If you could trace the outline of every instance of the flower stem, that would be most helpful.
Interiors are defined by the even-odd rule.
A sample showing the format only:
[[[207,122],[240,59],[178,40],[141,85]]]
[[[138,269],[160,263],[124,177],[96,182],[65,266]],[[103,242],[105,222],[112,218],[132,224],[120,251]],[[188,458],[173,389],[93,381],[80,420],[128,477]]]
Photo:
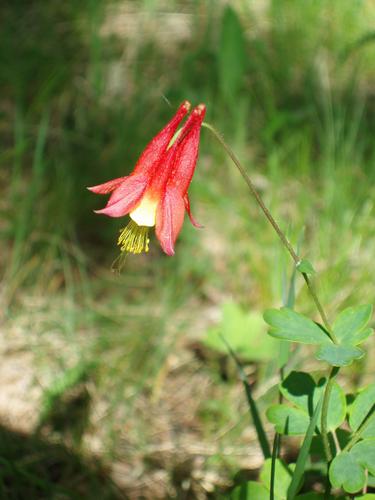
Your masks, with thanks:
[[[225,141],[222,135],[210,124],[203,122],[203,126],[209,130],[214,136],[224,149],[239,171],[246,183],[251,193],[254,197],[259,206],[277,234],[286,249],[292,258],[296,266],[302,261],[295,251],[288,239],[268,209],[247,173],[245,169],[229,145]],[[315,290],[315,287],[306,273],[302,273],[304,279],[310,294],[316,306],[328,334],[331,339],[334,343],[338,343],[333,333],[326,314]]]
[[[231,148],[225,141],[222,135],[210,124],[203,122],[203,126],[211,132],[224,149],[239,171],[246,183],[251,193],[267,219],[277,234],[286,249],[292,258],[297,267],[301,260],[286,236],[268,209],[243,166]],[[323,444],[328,464],[332,461],[332,454],[329,443],[327,422],[328,414],[329,402],[335,377],[339,371],[339,367],[333,367],[329,375],[323,398],[321,420],[321,428]],[[336,344],[338,343],[323,307],[319,299],[314,286],[306,272],[302,274],[310,294],[320,315],[327,333],[331,340]]]

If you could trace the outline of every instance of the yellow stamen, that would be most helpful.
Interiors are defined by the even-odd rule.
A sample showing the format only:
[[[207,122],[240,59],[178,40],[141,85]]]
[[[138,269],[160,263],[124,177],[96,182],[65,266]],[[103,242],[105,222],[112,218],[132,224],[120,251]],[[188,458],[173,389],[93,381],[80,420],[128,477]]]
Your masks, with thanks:
[[[124,252],[136,254],[142,253],[143,251],[148,252],[149,250],[149,243],[148,232],[149,228],[144,226],[140,226],[131,220],[127,226],[121,230],[120,235],[118,239],[118,244],[121,248],[121,252]]]

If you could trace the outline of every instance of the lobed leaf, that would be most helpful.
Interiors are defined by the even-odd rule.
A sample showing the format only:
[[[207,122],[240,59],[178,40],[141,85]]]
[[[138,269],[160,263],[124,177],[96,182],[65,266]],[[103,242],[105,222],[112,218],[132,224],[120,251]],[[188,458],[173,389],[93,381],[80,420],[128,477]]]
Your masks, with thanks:
[[[313,414],[313,408],[315,408],[319,401],[326,385],[326,380],[322,379],[317,383],[312,376],[303,372],[292,371],[284,380],[280,385],[280,391],[287,400],[294,404],[307,415],[309,419]],[[334,383],[328,408],[327,424],[329,430],[333,430],[340,426],[345,419],[346,413],[346,401],[344,392],[338,384]],[[318,421],[318,427],[320,430],[320,418]]]
[[[375,382],[366,387],[361,390],[355,399],[351,407],[349,418],[349,422],[350,426],[353,431],[357,431],[363,422],[369,414],[374,407],[375,401]],[[362,432],[362,437],[366,438],[370,438],[375,437],[375,419],[369,424],[369,426]]]
[[[364,354],[365,354],[363,350],[359,348],[352,345],[340,345],[330,344],[328,345],[322,345],[316,353],[315,355],[316,359],[327,362],[333,366],[347,366],[351,364],[354,360],[362,358]]]
[[[372,315],[372,305],[367,304],[359,306],[346,308],[337,317],[333,324],[333,331],[340,344],[347,344],[356,345],[362,342],[372,333],[372,329],[366,327]]]
[[[283,404],[277,404],[269,407],[266,412],[266,415],[269,421],[274,424],[277,432],[286,435],[301,435],[306,433],[310,420],[308,414],[304,411],[298,408],[296,408]]]
[[[264,314],[264,320],[272,327],[269,331],[270,335],[279,339],[307,344],[315,344],[319,345],[324,344],[331,344],[331,340],[322,328],[308,318],[286,307],[279,309],[268,309]]]
[[[350,452],[355,458],[360,465],[365,469],[367,469],[373,476],[375,473],[375,438],[370,439],[366,439],[359,442],[354,445]]]
[[[336,488],[344,487],[342,488],[349,493],[354,493],[362,489],[366,481],[366,475],[364,470],[353,455],[349,452],[342,452],[333,459],[329,471],[329,478],[332,485]]]

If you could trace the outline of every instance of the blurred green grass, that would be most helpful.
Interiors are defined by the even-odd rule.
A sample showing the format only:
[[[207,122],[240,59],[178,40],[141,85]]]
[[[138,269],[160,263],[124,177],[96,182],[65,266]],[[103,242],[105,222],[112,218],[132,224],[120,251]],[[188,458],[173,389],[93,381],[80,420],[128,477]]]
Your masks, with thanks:
[[[146,461],[149,442],[163,443],[172,431],[167,419],[176,414],[173,402],[186,405],[190,420],[175,425],[188,440],[216,441],[223,427],[231,430],[218,440],[217,453],[224,468],[237,467],[239,462],[219,452],[228,442],[241,444],[246,427],[245,408],[234,384],[223,384],[221,360],[210,354],[199,357],[191,345],[219,321],[222,305],[230,300],[256,312],[281,302],[284,274],[292,269],[275,237],[242,184],[241,179],[210,136],[204,130],[198,167],[191,189],[193,208],[205,229],[197,231],[186,222],[173,259],[163,255],[154,241],[149,255],[128,258],[123,275],[111,275],[110,267],[117,254],[115,241],[121,221],[98,217],[91,211],[102,203],[84,188],[130,172],[142,149],[184,99],[208,104],[207,120],[220,129],[242,160],[265,199],[295,245],[302,240],[301,249],[319,271],[319,288],[330,315],[345,305],[367,301],[374,296],[373,276],[375,243],[374,195],[375,45],[373,41],[375,10],[371,1],[333,0],[278,0],[224,3],[202,0],[183,2],[132,1],[30,2],[19,0],[0,6],[0,14],[6,28],[0,32],[0,128],[2,136],[0,180],[2,299],[4,338],[8,346],[16,339],[34,355],[31,369],[42,391],[30,427],[71,445],[78,451],[94,449],[111,462]],[[68,434],[54,428],[53,411],[75,389],[91,402],[86,428],[71,442]],[[254,365],[254,380],[263,388],[272,380],[272,367]],[[359,384],[372,374],[367,360],[352,369],[352,383]],[[297,286],[297,306],[310,313],[313,309],[300,282]],[[148,467],[166,469],[171,482],[175,465],[162,461]],[[208,391],[195,394],[191,385],[201,382]],[[153,425],[160,429],[161,437],[153,435]],[[168,380],[176,375],[180,387]],[[151,473],[144,464],[143,476]]]

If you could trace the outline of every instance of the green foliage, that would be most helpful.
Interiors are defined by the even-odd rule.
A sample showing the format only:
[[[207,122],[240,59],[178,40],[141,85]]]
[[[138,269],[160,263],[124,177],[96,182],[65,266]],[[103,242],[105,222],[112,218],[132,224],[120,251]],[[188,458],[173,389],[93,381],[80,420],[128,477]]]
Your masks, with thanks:
[[[270,335],[281,340],[285,340],[293,342],[298,342],[306,344],[327,344],[331,342],[328,336],[321,327],[303,315],[292,310],[286,307],[284,307],[279,310],[273,309],[268,309],[264,314],[264,319],[272,328],[268,331]]]
[[[364,438],[375,438],[375,420],[374,416],[375,408],[375,383],[373,383],[364,388],[359,392],[350,408],[349,421],[350,426],[353,431],[358,431],[363,424],[367,423],[366,427],[360,435]],[[370,423],[366,422],[371,418]]]
[[[301,435],[305,433],[309,424],[309,417],[307,413],[300,409],[289,406],[285,404],[278,404],[276,405],[271,405],[267,410],[266,414],[269,421],[275,425],[275,428],[278,433],[288,435]]]
[[[311,375],[303,372],[291,372],[280,385],[280,392],[293,406],[282,404],[272,405],[267,411],[267,417],[276,427],[277,432],[287,435],[298,435],[305,434],[313,415],[313,410],[318,404],[325,389],[326,383],[325,378],[316,382]],[[343,423],[346,413],[346,407],[345,394],[338,384],[334,383],[328,409],[327,424],[329,430],[333,430],[339,427]],[[319,430],[321,424],[319,419],[317,425]]]
[[[334,487],[343,487],[346,492],[355,493],[364,487],[366,477],[364,469],[359,465],[354,456],[351,453],[343,452],[335,457],[330,467],[329,476],[331,482]]]
[[[375,473],[375,438],[371,439],[366,439],[357,443],[348,451],[344,451],[337,455],[332,462],[330,467],[329,474],[330,479],[334,487],[342,487],[349,493],[356,493],[364,487],[367,481],[366,473],[367,469],[373,476]]]
[[[266,335],[266,326],[259,312],[246,312],[237,304],[233,302],[227,302],[222,305],[222,318],[221,322],[218,326],[208,330],[204,339],[203,343],[216,351],[226,353],[227,349],[223,341],[221,336],[228,340],[233,351],[244,360],[251,361],[264,361],[274,358],[278,352],[278,343]]]
[[[269,500],[270,493],[271,463],[271,459],[267,459],[264,463],[260,473],[260,483],[253,481],[249,481],[238,486],[231,492],[229,498],[232,500],[252,500],[256,498],[258,500]],[[288,466],[280,459],[276,459],[276,470],[275,474],[277,487],[274,496],[275,500],[286,500],[288,489],[292,479],[292,474],[293,466]]]
[[[368,304],[363,306],[350,307],[344,310],[338,315],[333,324],[333,331],[340,344],[356,345],[362,343],[372,333],[372,329],[366,327],[372,316],[373,306]]]
[[[367,324],[372,314],[372,306],[368,305],[353,307],[346,309],[340,313],[333,325],[333,331],[334,337],[337,343],[333,343],[328,335],[323,329],[306,317],[287,308],[281,308],[280,310],[272,309],[267,310],[264,315],[264,319],[271,327],[269,334],[277,338],[290,341],[311,344],[317,344],[321,346],[316,353],[316,359],[328,362],[333,366],[345,366],[350,364],[355,360],[359,359],[364,356],[364,351],[355,345],[363,342],[373,332],[371,328],[367,328]]]
[[[254,499],[263,500],[269,500],[270,495],[269,491],[266,486],[260,483],[253,481],[248,481],[245,483],[243,483],[236,487],[227,497],[231,500],[250,500]]]
[[[336,345],[332,344],[323,346],[316,352],[316,358],[319,360],[325,361],[333,366],[346,366],[351,364],[355,360],[362,358],[364,355],[364,351],[357,347],[349,345]]]
[[[300,449],[292,479],[292,480],[288,488],[288,494],[287,496],[288,500],[293,500],[298,492],[302,484],[303,475],[308,461],[308,457],[315,429],[321,412],[323,400],[323,393],[315,408],[305,435],[302,445]]]

